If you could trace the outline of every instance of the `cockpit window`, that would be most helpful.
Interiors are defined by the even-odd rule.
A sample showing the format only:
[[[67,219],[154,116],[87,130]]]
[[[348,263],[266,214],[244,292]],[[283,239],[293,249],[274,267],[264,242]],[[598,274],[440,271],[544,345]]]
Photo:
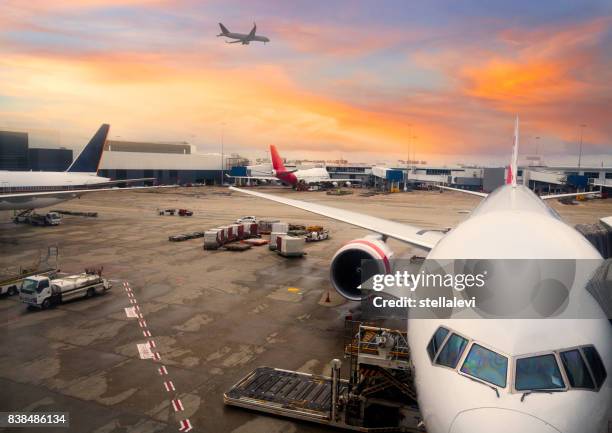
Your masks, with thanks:
[[[452,368],[455,368],[467,344],[468,340],[456,334],[452,334],[448,339],[444,346],[440,352],[436,360],[436,363],[442,365]]]
[[[559,389],[564,389],[565,385],[555,358],[554,354],[543,355],[516,359],[516,372],[515,389],[519,391]]]
[[[598,388],[603,384],[607,376],[607,374],[602,360],[594,346],[583,346],[582,349],[586,359],[591,368],[594,378]]]
[[[578,349],[572,350],[560,353],[561,359],[571,386],[577,388],[586,388],[593,389],[594,385],[586,365]]]
[[[427,349],[430,359],[433,361],[437,352],[441,346],[444,340],[449,332],[446,328],[439,327],[434,334],[431,339],[427,347]]]
[[[477,344],[473,344],[462,366],[461,371],[466,374],[485,381],[505,389],[507,381],[507,374],[508,358]]]

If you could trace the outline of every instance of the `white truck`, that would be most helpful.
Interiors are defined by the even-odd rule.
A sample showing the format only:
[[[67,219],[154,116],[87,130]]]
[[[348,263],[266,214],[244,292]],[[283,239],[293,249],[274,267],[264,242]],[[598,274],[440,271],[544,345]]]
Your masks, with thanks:
[[[24,213],[18,215],[14,217],[14,222],[18,224],[21,223],[25,223],[37,226],[53,226],[61,224],[61,215],[57,212],[52,211],[45,214],[38,214],[34,212]]]
[[[29,306],[45,309],[51,306],[73,299],[84,297],[91,297],[95,295],[104,293],[112,288],[112,284],[98,273],[88,273],[84,273],[61,277],[52,279],[46,276],[33,276],[25,279],[20,290],[20,297],[21,301]]]

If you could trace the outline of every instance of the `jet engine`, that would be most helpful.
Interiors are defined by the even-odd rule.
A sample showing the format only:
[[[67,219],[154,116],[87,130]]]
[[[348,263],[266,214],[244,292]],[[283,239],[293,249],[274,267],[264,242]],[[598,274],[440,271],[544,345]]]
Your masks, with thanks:
[[[362,295],[360,285],[376,274],[383,274],[391,272],[391,261],[394,253],[383,240],[382,236],[378,235],[370,235],[363,238],[352,240],[346,244],[336,252],[332,259],[330,267],[330,277],[331,283],[334,288],[339,294],[348,299],[358,301],[362,299]],[[363,260],[368,260],[367,265],[363,266]]]

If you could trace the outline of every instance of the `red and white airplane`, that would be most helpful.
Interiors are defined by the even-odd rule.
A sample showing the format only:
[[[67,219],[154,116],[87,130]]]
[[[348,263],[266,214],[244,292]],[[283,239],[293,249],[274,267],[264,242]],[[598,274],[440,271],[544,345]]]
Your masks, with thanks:
[[[300,185],[315,185],[326,184],[336,186],[343,185],[350,186],[351,183],[359,182],[359,180],[353,179],[341,179],[331,178],[328,171],[322,167],[318,167],[307,169],[296,169],[292,170],[285,167],[283,160],[280,156],[275,145],[270,145],[270,151],[273,169],[272,176],[230,176],[239,179],[268,181],[280,181],[284,184],[296,188]]]
[[[420,411],[428,433],[607,433],[612,419],[612,381],[608,373],[612,371],[612,327],[603,305],[585,288],[588,281],[579,281],[580,288],[571,292],[569,303],[578,306],[588,319],[565,318],[527,319],[466,319],[454,312],[446,319],[408,319],[408,333]],[[557,213],[545,204],[544,200],[573,195],[565,194],[539,197],[526,187],[517,184],[518,118],[515,127],[513,154],[508,183],[489,194],[460,191],[482,196],[483,200],[467,219],[447,233],[433,231],[327,206],[234,188],[238,191],[288,205],[364,228],[376,233],[347,243],[333,257],[330,270],[331,283],[337,291],[348,299],[361,299],[359,274],[362,259],[376,259],[381,265],[380,273],[390,272],[394,254],[385,242],[385,238],[393,238],[428,251],[427,259],[557,259],[602,261],[601,255],[580,233],[562,221]]]

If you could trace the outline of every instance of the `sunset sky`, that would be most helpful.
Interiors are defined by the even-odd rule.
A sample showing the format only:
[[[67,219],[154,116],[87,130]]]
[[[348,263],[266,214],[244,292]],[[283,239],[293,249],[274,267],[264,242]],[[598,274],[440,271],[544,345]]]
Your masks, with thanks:
[[[540,152],[551,163],[576,163],[581,125],[583,123],[584,164],[612,166],[612,2],[608,1],[389,1],[292,1],[270,0],[231,1],[95,0],[3,0],[0,4],[0,127],[43,131],[63,146],[80,147],[102,122],[111,123],[111,137],[127,140],[188,141],[204,152],[218,150],[222,130],[227,150],[263,157],[268,144],[277,144],[286,156],[333,159],[342,157],[355,161],[394,161],[405,157],[409,144],[418,158],[437,163],[504,163],[509,157],[514,114],[521,116],[521,154]],[[231,45],[216,37],[221,21],[232,31],[247,33],[256,20],[259,33],[272,39],[269,44]]]

